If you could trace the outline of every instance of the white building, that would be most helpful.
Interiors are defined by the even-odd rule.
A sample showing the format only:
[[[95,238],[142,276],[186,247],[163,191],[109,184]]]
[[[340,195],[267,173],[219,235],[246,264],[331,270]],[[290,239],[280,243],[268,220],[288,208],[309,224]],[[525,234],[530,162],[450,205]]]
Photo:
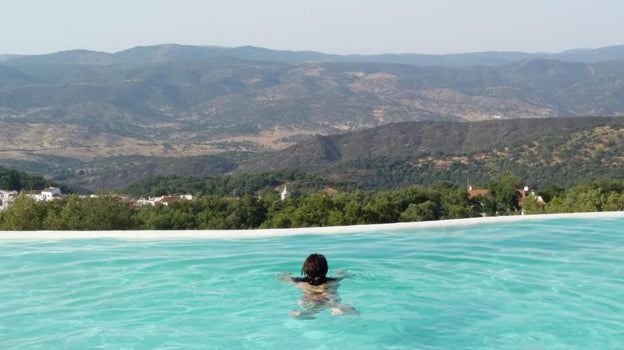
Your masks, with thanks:
[[[56,187],[50,187],[47,189],[45,189],[41,191],[41,200],[46,201],[50,201],[57,197],[61,195],[61,191],[60,188]]]
[[[183,195],[170,195],[158,197],[141,198],[135,201],[137,206],[149,205],[154,206],[158,205],[162,205],[166,206],[170,203],[182,200],[192,201],[194,200],[194,196],[190,194],[185,194]]]
[[[287,186],[285,185],[283,190],[280,195],[280,197],[282,201],[286,199],[289,195],[289,193],[287,189]]]
[[[61,196],[61,192],[60,188],[56,187],[51,187],[42,190],[30,191],[21,192],[29,197],[33,198],[36,201],[50,201],[58,198]]]
[[[18,192],[14,190],[11,191],[7,190],[1,190],[0,188],[0,210],[3,210],[9,207],[12,203],[14,199],[18,194]]]

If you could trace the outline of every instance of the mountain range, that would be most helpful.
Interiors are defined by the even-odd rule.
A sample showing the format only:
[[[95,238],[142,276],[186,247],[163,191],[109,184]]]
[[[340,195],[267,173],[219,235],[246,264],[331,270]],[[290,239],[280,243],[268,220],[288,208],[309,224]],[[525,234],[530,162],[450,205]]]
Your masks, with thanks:
[[[83,50],[73,50],[41,55],[0,55],[0,63],[14,61],[49,64],[94,64],[101,65],[161,63],[175,61],[184,61],[223,57],[237,58],[242,60],[251,61],[279,62],[289,64],[296,64],[336,62],[384,63],[424,66],[440,66],[451,67],[474,66],[493,66],[531,59],[545,59],[572,62],[596,62],[620,60],[624,57],[624,45],[611,46],[594,49],[573,49],[558,53],[498,52],[494,51],[453,54],[418,54],[408,53],[402,54],[354,55],[339,55],[308,51],[297,51],[273,50],[265,48],[249,46],[238,47],[200,46],[192,46],[173,44],[136,47],[114,53]]]
[[[103,176],[124,181],[124,173],[134,178],[168,172],[174,163],[180,168],[194,169],[199,174],[220,174],[235,171],[259,169],[251,160],[243,165],[244,158],[285,149],[301,142],[316,143],[321,151],[332,157],[332,138],[317,136],[359,132],[388,125],[401,129],[410,121],[460,122],[527,119],[597,116],[603,117],[624,115],[624,45],[592,50],[573,50],[555,54],[492,52],[446,55],[330,55],[314,52],[277,51],[252,47],[231,48],[160,45],[134,48],[113,54],[80,50],[33,56],[0,55],[0,163],[62,179],[72,179],[88,189],[117,186],[116,181],[102,181]],[[377,143],[359,146],[373,154],[387,146]],[[446,146],[453,145],[451,135],[445,135]],[[195,166],[180,165],[184,157]]]

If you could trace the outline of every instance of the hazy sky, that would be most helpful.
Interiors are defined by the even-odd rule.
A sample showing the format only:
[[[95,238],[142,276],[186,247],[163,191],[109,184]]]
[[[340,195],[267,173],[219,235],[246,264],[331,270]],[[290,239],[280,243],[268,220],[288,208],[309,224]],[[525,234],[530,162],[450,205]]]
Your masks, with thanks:
[[[498,51],[555,52],[576,48],[591,48],[624,44],[624,0],[318,0],[312,1],[288,0],[0,0],[0,54],[38,54],[73,49],[85,49],[114,52],[136,46],[169,43],[196,45],[215,45],[232,47],[250,45],[274,49],[307,50],[341,54],[358,53],[451,53],[493,50]]]

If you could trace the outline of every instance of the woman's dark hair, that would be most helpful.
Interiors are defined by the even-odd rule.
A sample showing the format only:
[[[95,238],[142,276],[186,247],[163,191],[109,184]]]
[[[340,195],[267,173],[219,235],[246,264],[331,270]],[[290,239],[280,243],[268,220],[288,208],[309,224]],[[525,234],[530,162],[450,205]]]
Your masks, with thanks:
[[[322,254],[314,253],[309,256],[304,262],[302,269],[301,274],[306,276],[309,284],[314,285],[321,285],[327,281],[326,275],[328,271],[328,264],[326,258]]]

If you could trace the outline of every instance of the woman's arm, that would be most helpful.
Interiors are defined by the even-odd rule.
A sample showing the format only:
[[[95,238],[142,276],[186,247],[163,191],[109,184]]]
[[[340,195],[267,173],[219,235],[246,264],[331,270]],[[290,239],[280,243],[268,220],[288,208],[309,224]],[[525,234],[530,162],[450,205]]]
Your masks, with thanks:
[[[340,281],[346,278],[347,276],[344,271],[345,270],[340,269],[335,273],[337,274],[336,277],[327,278],[329,279],[327,280],[334,281]]]

